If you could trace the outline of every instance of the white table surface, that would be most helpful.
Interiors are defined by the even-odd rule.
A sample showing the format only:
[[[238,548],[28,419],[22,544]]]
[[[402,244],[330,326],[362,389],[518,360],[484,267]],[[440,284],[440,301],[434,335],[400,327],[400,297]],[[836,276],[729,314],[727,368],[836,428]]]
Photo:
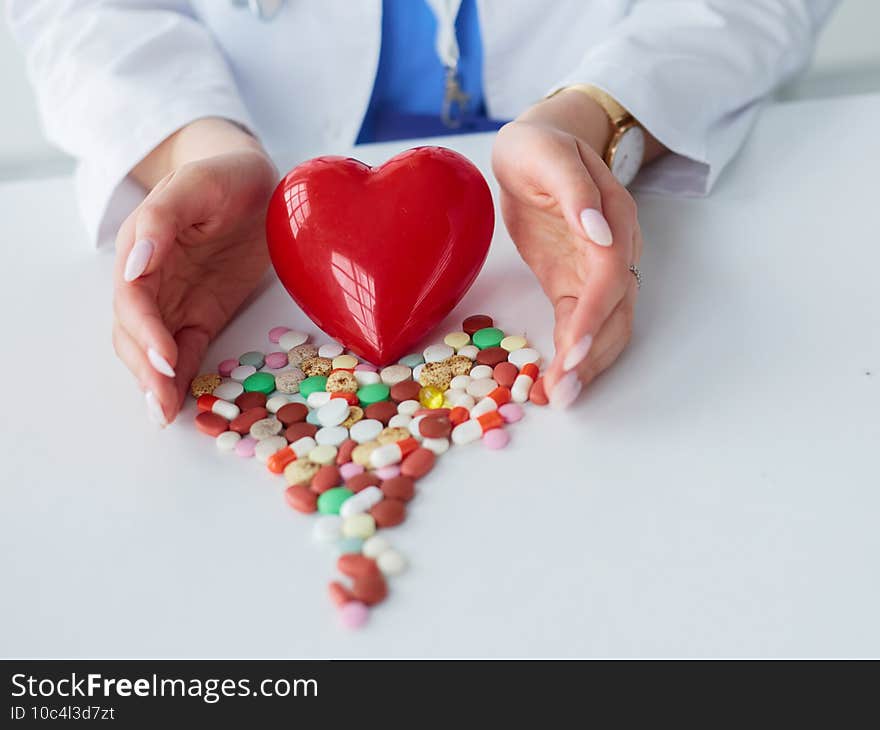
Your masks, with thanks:
[[[192,408],[164,433],[148,422],[140,395],[110,345],[111,252],[90,250],[77,217],[68,178],[0,186],[0,217],[4,406],[0,442],[3,506],[0,512],[0,655],[21,657],[660,656],[880,656],[880,529],[880,304],[876,166],[880,156],[880,96],[774,106],[765,111],[745,150],[708,199],[640,198],[646,246],[642,267],[645,278],[632,346],[613,371],[600,379],[569,413],[531,408],[505,452],[491,453],[478,446],[451,451],[421,484],[406,524],[387,533],[410,559],[411,572],[392,580],[391,596],[358,634],[338,628],[324,588],[334,574],[331,554],[311,542],[312,518],[291,511],[282,499],[283,482],[256,463],[222,455],[192,425]],[[522,330],[549,354],[551,310],[499,226],[487,267],[440,333],[471,312],[492,312],[503,329]],[[223,333],[206,360],[267,347],[266,331],[275,324],[314,328],[273,283]],[[446,140],[488,171],[490,136]],[[376,163],[405,145],[383,145],[357,152]]]

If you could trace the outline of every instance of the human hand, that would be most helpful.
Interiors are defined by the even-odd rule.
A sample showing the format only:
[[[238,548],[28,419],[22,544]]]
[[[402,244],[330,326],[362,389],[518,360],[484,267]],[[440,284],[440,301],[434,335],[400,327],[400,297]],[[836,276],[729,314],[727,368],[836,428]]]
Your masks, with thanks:
[[[501,188],[502,213],[508,230],[521,255],[534,272],[555,310],[554,340],[556,353],[543,378],[551,405],[564,409],[573,402],[583,387],[614,362],[630,341],[638,287],[629,266],[638,262],[642,252],[642,239],[635,203],[626,189],[618,183],[595,149],[603,149],[610,131],[604,111],[585,107],[592,100],[577,92],[558,95],[570,97],[553,106],[553,97],[500,130],[493,149],[493,169]],[[585,123],[592,111],[596,123],[591,127]]]
[[[161,179],[119,229],[114,277],[114,305],[113,344],[118,355],[135,376],[145,395],[149,417],[163,426],[175,419],[210,340],[219,332],[258,283],[270,263],[265,238],[265,217],[269,198],[277,181],[277,170],[262,150],[251,148],[216,155],[183,164]]]

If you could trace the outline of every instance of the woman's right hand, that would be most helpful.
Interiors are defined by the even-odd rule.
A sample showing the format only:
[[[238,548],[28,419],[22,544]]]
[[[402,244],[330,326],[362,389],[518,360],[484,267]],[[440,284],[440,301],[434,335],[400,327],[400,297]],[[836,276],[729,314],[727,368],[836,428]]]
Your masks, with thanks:
[[[140,206],[123,223],[117,237],[117,258],[114,274],[114,305],[113,344],[118,355],[134,375],[145,396],[149,416],[162,426],[173,421],[180,409],[192,378],[196,375],[209,341],[220,331],[259,282],[269,263],[265,234],[266,207],[278,178],[275,166],[254,140],[238,149],[186,162],[161,178]]]

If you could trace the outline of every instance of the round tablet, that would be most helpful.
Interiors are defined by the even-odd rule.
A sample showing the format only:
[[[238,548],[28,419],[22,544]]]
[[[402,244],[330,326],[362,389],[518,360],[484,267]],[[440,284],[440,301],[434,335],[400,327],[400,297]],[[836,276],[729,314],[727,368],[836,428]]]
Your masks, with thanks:
[[[278,343],[281,347],[283,349],[287,351],[299,345],[306,343],[308,339],[308,335],[304,333],[291,330],[289,330],[279,337]]]
[[[215,388],[212,394],[220,399],[232,402],[245,391],[241,383],[231,380],[225,381]]]
[[[327,427],[339,426],[348,416],[350,407],[346,400],[339,398],[331,398],[327,403],[320,407],[317,413],[317,419],[322,426]]]
[[[292,330],[285,326],[276,326],[269,330],[268,335],[269,341],[275,344],[278,344],[281,336]]]
[[[306,398],[314,392],[325,391],[327,380],[327,376],[311,376],[302,380],[299,384],[299,392]]]
[[[332,359],[340,355],[344,352],[344,348],[337,343],[328,343],[319,347],[318,352],[318,356]]]
[[[358,360],[354,356],[346,354],[341,354],[333,358],[332,365],[334,369],[354,370],[358,365]]]
[[[452,332],[447,334],[444,338],[444,344],[445,344],[457,351],[461,348],[467,346],[470,342],[470,337],[467,333],[462,331],[463,332]]]
[[[338,447],[348,439],[349,433],[345,427],[339,426],[334,426],[330,427],[323,427],[318,430],[314,437],[316,441],[319,445],[328,445]]]
[[[390,390],[389,386],[383,383],[375,383],[363,386],[357,391],[357,397],[362,404],[366,405],[390,399]]]
[[[255,372],[246,378],[243,382],[243,387],[246,392],[259,392],[267,395],[275,390],[275,377],[269,373],[263,372]]]
[[[383,368],[380,373],[380,378],[382,382],[389,386],[393,386],[399,383],[411,379],[412,369],[404,365],[397,364]]]
[[[354,373],[355,378],[359,385],[360,386],[368,385],[381,382],[379,373],[375,371],[361,370],[356,369]]]
[[[241,438],[241,435],[233,431],[225,431],[216,437],[215,442],[218,449],[223,452],[231,452]]]
[[[230,376],[232,379],[238,382],[242,382],[255,373],[256,373],[256,368],[251,365],[239,365],[231,371]]]
[[[226,359],[221,362],[218,366],[218,372],[221,376],[225,377],[229,377],[232,371],[239,365],[238,360],[234,359]]]
[[[287,353],[278,351],[270,353],[265,356],[265,367],[272,369],[279,369],[288,366],[288,358]]]
[[[536,349],[525,347],[513,351],[508,354],[508,362],[513,363],[517,368],[521,368],[525,365],[529,363],[539,364],[541,358]]]
[[[257,351],[250,351],[243,354],[239,357],[239,365],[250,365],[258,370],[263,367],[265,360],[264,353]]]
[[[329,444],[319,444],[312,449],[308,454],[308,459],[314,463],[324,466],[334,463],[337,454],[337,450],[336,446]]]
[[[435,344],[426,348],[423,352],[425,362],[440,362],[455,354],[453,348],[445,344]]]
[[[349,430],[349,434],[352,439],[358,443],[366,443],[374,440],[384,428],[384,424],[378,420],[372,419],[364,419],[352,425]]]
[[[497,328],[493,327],[487,327],[477,331],[472,335],[473,344],[481,350],[490,347],[497,347],[505,336],[504,332]]]
[[[499,346],[508,351],[509,352],[526,347],[527,341],[524,336],[516,335],[508,335],[500,341]]]
[[[403,357],[399,360],[399,364],[404,365],[408,367],[413,368],[421,364],[425,361],[421,353],[413,353]]]

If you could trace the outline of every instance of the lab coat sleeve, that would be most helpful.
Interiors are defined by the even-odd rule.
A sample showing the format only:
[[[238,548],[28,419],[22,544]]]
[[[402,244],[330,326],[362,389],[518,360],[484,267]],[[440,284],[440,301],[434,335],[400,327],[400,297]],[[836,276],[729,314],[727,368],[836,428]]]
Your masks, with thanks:
[[[810,59],[818,32],[837,0],[639,0],[602,43],[590,49],[578,67],[550,90],[577,83],[593,84],[615,97],[636,119],[673,153],[644,168],[634,182],[634,189],[671,194],[706,195],[724,167],[734,157],[751,128],[762,100],[784,81],[796,74]]]
[[[24,50],[45,131],[50,141],[77,159],[76,184],[80,208],[89,235],[93,242],[112,240],[119,225],[145,193],[129,176],[129,171],[166,137],[195,119],[211,116],[227,118],[248,128],[252,125],[224,58],[206,28],[197,20],[188,1],[166,0],[9,0],[7,8],[11,30]]]

